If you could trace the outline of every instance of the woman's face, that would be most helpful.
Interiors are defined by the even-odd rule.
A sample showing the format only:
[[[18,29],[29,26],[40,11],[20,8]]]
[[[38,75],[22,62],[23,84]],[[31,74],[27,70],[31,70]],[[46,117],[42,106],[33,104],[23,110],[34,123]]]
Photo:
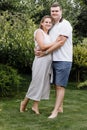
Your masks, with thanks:
[[[45,18],[43,22],[41,23],[43,30],[47,30],[47,32],[50,28],[51,30],[52,24],[52,19],[50,18]]]

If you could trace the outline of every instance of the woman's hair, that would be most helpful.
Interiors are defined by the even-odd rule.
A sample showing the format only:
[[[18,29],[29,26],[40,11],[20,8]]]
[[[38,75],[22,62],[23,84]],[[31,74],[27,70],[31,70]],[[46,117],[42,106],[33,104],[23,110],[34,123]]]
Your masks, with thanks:
[[[50,18],[52,21],[53,23],[53,20],[51,16],[47,15],[46,15],[43,17],[42,18],[40,22],[40,26],[38,26],[42,29],[43,29],[42,25],[41,25],[44,21],[46,18]]]

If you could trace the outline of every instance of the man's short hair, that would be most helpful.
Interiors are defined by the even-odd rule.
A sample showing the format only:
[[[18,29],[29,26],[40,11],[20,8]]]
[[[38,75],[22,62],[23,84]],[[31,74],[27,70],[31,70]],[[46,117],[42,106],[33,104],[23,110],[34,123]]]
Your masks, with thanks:
[[[60,7],[61,11],[62,9],[62,8],[58,2],[54,2],[51,6],[52,7]]]

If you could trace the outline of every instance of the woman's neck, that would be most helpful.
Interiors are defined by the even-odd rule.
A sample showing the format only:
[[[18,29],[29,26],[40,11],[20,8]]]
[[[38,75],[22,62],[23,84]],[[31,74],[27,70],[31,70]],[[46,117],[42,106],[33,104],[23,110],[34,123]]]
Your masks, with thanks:
[[[47,34],[48,34],[48,30],[44,29],[42,30]]]

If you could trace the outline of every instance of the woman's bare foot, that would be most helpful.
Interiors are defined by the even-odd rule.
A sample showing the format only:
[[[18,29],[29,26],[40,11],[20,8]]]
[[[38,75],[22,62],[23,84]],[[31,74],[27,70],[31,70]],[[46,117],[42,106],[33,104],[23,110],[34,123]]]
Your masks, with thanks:
[[[63,113],[63,109],[61,108],[59,108],[58,111],[59,113]],[[51,115],[53,112],[52,110]]]
[[[58,111],[53,111],[51,115],[47,118],[52,119],[53,119],[57,117],[58,115]]]
[[[37,108],[32,107],[32,111],[36,114],[40,114],[39,111],[40,110],[35,109]]]
[[[24,101],[21,101],[20,108],[20,112],[24,112],[26,107],[26,104],[25,106]]]

